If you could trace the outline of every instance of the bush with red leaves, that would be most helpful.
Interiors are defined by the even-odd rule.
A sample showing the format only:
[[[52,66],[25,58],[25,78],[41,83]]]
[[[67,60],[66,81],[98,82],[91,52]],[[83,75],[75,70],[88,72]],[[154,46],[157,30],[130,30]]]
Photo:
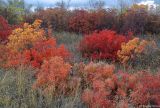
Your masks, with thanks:
[[[70,54],[69,55],[69,51],[64,47],[66,46],[62,45],[58,47],[56,44],[56,40],[54,38],[50,38],[50,39],[40,42],[38,42],[34,45],[32,49],[25,52],[25,56],[26,60],[25,61],[31,62],[32,66],[35,67],[40,67],[44,60],[48,60],[52,57],[56,56],[61,57],[64,59],[68,58]]]
[[[10,26],[6,20],[1,16],[0,17],[0,43],[6,43],[7,40],[9,35],[11,34],[12,30],[11,26]]]
[[[160,79],[160,75],[159,73],[155,75],[153,75],[149,72],[141,72],[137,74],[137,81],[134,88],[132,94],[131,92],[131,96],[130,96],[132,101],[131,102],[136,105],[138,106],[139,105],[146,105],[151,104],[149,105],[153,106],[151,105],[160,106],[160,81],[159,83]]]
[[[18,25],[9,25],[7,20],[2,16],[0,16],[0,44],[6,44],[8,42],[8,38],[10,34],[11,34],[13,29],[15,29],[22,26],[20,25],[22,24]]]
[[[160,78],[160,74],[156,73],[155,75],[151,74],[151,72],[143,71],[131,74],[124,72],[119,71],[118,73],[113,73],[115,70],[112,65],[106,65],[102,63],[92,63],[90,64],[85,66],[82,79],[84,82],[82,83],[88,85],[83,87],[86,88],[83,90],[82,95],[82,99],[89,107],[90,108],[120,108],[137,107],[148,106],[152,107],[160,105],[160,84],[159,82]],[[108,77],[103,77],[104,69],[106,74],[110,74],[109,75]],[[113,72],[112,73],[112,74],[109,73]]]
[[[7,68],[8,67],[16,67],[21,64],[29,64],[35,68],[40,68],[40,67],[42,64],[44,60],[48,60],[53,57],[57,56],[63,58],[64,60],[68,58],[70,54],[68,50],[66,49],[64,45],[58,46],[57,47],[56,40],[53,38],[49,38],[49,39],[41,41],[38,42],[33,45],[33,47],[20,53],[19,51],[19,53],[13,52],[16,54],[11,54],[8,58]]]
[[[115,31],[108,30],[104,30],[97,33],[95,31],[95,33],[85,36],[80,43],[79,49],[81,52],[84,58],[85,57],[90,58],[94,60],[97,59],[102,59],[117,60],[117,51],[121,49],[121,45],[123,42],[127,42],[129,39],[129,38],[122,35],[117,34]]]
[[[73,15],[69,20],[69,30],[73,32],[87,34],[95,30],[96,28],[96,17],[95,15],[88,12],[84,10],[75,10],[75,13],[74,11]]]
[[[52,57],[50,60],[46,61],[45,60],[40,69],[37,75],[37,79],[35,83],[33,84],[33,88],[41,88],[45,93],[45,90],[47,94],[52,91],[55,92],[52,94],[57,94],[58,92],[63,91],[66,85],[67,80],[71,66],[70,64],[65,62],[63,59],[63,58],[56,56],[57,57]]]

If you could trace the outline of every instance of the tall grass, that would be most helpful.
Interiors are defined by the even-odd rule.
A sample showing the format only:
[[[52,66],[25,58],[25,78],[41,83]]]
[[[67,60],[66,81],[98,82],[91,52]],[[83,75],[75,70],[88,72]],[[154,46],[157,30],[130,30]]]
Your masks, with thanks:
[[[21,65],[18,69],[0,70],[0,108],[81,108],[83,105],[81,101],[79,88],[78,90],[78,87],[76,93],[74,96],[66,97],[63,95],[56,97],[55,97],[50,93],[49,92],[46,96],[40,89],[37,90],[33,89],[32,86],[35,80],[34,75],[36,71],[30,67],[22,66]]]
[[[68,50],[72,53],[71,62],[75,63],[78,62],[83,62],[81,61],[86,62],[87,60],[83,58],[82,57],[82,56],[78,48],[79,48],[79,43],[83,37],[83,35],[79,34],[72,33],[66,32],[56,32],[53,34],[56,39],[58,44],[64,44]]]

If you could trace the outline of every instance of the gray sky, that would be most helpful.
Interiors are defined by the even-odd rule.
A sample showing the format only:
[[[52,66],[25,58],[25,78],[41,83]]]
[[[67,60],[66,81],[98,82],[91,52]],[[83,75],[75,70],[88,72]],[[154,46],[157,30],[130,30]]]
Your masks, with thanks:
[[[24,0],[29,4],[34,4],[36,7],[37,3],[39,6],[46,7],[51,7],[55,6],[56,3],[62,1],[60,0]],[[71,0],[70,5],[70,7],[75,8],[82,8],[87,7],[89,6],[89,2],[88,1],[90,0]],[[118,0],[104,0],[105,2],[105,7],[117,7],[118,5]],[[136,0],[138,1],[137,3],[145,4],[154,5],[157,3],[160,3],[160,0]],[[125,1],[127,4],[131,4],[133,0],[122,0]],[[69,0],[63,0],[66,2]],[[93,2],[95,1],[97,0],[93,0]]]

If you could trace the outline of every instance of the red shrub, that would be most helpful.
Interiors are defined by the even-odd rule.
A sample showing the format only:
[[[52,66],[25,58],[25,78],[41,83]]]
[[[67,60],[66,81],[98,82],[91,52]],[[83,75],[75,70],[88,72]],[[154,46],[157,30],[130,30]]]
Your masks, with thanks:
[[[9,35],[11,34],[12,30],[12,29],[6,20],[1,16],[0,17],[0,43],[6,43],[7,40]]]
[[[145,71],[143,72],[139,72],[132,74],[126,73],[128,72],[124,72],[118,71],[120,72],[113,74],[112,72],[109,77],[103,77],[104,69],[109,75],[111,69],[113,73],[114,68],[112,68],[112,65],[107,65],[99,63],[94,63],[96,64],[91,63],[91,64],[85,66],[83,75],[84,74],[83,78],[82,76],[83,84],[87,84],[87,85],[84,90],[82,94],[82,99],[88,106],[89,104],[89,108],[102,107],[107,108],[112,106],[113,107],[118,107],[118,108],[123,106],[124,108],[130,105],[135,107],[139,107],[142,105],[154,105],[159,106],[160,104],[160,85],[159,81],[160,79],[160,75],[159,73],[154,75],[150,73]],[[109,68],[103,68],[107,66]]]
[[[116,34],[116,32],[109,30],[104,30],[98,33],[96,33],[96,32],[90,35],[85,36],[81,42],[80,45],[80,50],[83,56],[83,57],[87,57],[93,59],[105,59],[116,60],[117,58],[117,51],[120,50],[121,46],[121,43],[126,42],[127,42],[128,38],[122,35],[120,35]]]
[[[115,88],[114,81],[111,79],[113,74],[114,74],[115,69],[114,65],[110,65],[103,63],[99,62],[101,63],[91,63],[85,66],[84,71],[82,72],[84,75],[84,85],[85,83],[89,86],[86,86],[91,88],[89,89],[85,89],[82,94],[82,99],[85,103],[89,105],[89,108],[113,108],[115,107],[112,99],[109,99],[109,98],[111,95],[111,90]]]
[[[97,10],[93,12],[89,13],[91,14],[91,18],[95,19],[94,20],[94,23],[96,27],[95,31],[96,30],[111,29],[115,29],[116,21],[116,17],[117,13],[116,15],[116,10],[112,9],[107,10],[103,9],[98,9],[100,10]]]
[[[147,104],[155,105],[159,106],[160,104],[160,81],[159,83],[160,79],[160,74],[152,75],[151,73],[147,72],[142,72],[138,74],[138,80],[134,89],[133,90],[132,94],[131,95],[132,102],[136,105],[149,105]]]
[[[40,68],[40,67],[42,64],[44,60],[49,60],[51,58],[56,56],[61,57],[64,59],[67,59],[69,56],[70,55],[67,49],[65,49],[64,45],[62,45],[58,47],[56,44],[56,40],[54,38],[50,38],[50,39],[45,40],[35,43],[31,49],[25,50],[21,53],[20,52],[15,54],[10,55],[10,57],[8,57],[8,61],[7,66],[12,67],[14,67],[20,64],[31,64],[33,67]]]
[[[3,18],[5,17],[1,16],[0,17],[0,44],[6,44],[8,42],[8,38],[10,34],[11,34],[13,29],[20,27],[22,26],[20,25],[9,25],[7,20]]]
[[[47,60],[48,60],[52,57],[57,56],[62,57],[64,59],[68,57],[69,57],[69,53],[68,50],[65,49],[64,45],[62,45],[58,47],[57,48],[56,41],[54,38],[50,38],[50,39],[40,42],[36,43],[30,51],[30,57],[27,61],[29,60],[30,62],[31,60],[32,66],[36,67],[41,65],[44,59]],[[26,59],[29,57],[25,56],[27,57]]]
[[[145,72],[139,72],[132,74],[124,73],[122,72],[116,75],[114,82],[117,87],[115,88],[118,88],[113,90],[117,93],[117,95],[127,99],[131,104],[137,107],[140,105],[158,105],[156,106],[160,105],[160,85],[159,81],[160,79],[160,75],[159,73],[155,75],[154,75],[149,72],[143,71]]]
[[[69,20],[69,30],[77,33],[85,33],[87,34],[95,30],[96,28],[96,17],[95,15],[88,12],[89,11],[81,10],[75,10],[75,12],[71,18]]]
[[[47,28],[49,24],[50,26],[51,24],[52,29],[55,31],[64,31],[68,30],[68,22],[70,14],[70,11],[65,10],[67,9],[61,8],[55,7],[57,8],[48,8],[44,10],[42,9],[38,11],[33,14],[28,15],[25,19],[27,23],[28,22],[30,23],[34,22],[35,19],[41,19],[43,21],[42,26],[43,27]]]
[[[60,57],[56,57],[58,56],[54,57],[47,61],[43,61],[45,62],[43,63],[40,70],[37,75],[37,79],[33,86],[35,88],[42,88],[42,90],[46,91],[47,94],[49,92],[47,91],[54,90],[52,91],[55,95],[57,91],[58,92],[63,91],[63,89],[65,86],[69,73],[71,66],[70,64],[64,62],[64,60]],[[59,89],[58,90],[58,91],[55,90]]]

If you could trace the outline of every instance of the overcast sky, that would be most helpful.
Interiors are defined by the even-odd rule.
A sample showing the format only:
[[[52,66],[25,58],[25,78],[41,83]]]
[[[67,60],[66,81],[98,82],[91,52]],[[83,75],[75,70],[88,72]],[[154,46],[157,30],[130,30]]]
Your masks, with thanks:
[[[60,0],[25,0],[26,2],[26,3],[35,5],[35,7],[38,3],[39,6],[48,7],[54,7],[56,3],[62,1]],[[71,0],[70,5],[70,7],[75,8],[82,8],[87,7],[89,6],[89,2],[88,1],[90,0]],[[105,2],[105,7],[117,7],[118,5],[118,0],[104,0]],[[137,0],[139,4],[144,4],[155,5],[156,3],[160,3],[160,0]],[[131,4],[133,0],[122,0],[124,1],[128,4]],[[69,0],[63,0],[66,2]],[[93,0],[93,2],[95,1],[97,0]]]

